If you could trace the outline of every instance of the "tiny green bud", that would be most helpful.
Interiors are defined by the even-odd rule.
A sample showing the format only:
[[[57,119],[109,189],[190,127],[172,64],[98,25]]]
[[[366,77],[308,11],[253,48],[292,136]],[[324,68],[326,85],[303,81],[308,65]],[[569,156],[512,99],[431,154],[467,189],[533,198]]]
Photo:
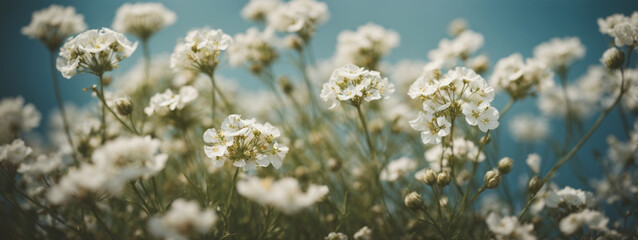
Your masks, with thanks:
[[[423,207],[423,200],[421,195],[416,192],[412,192],[406,196],[404,200],[404,205],[414,211],[416,211]]]
[[[613,47],[605,51],[602,56],[600,60],[608,69],[616,69],[622,66],[625,60],[625,56],[623,51],[619,51],[617,48]]]
[[[118,113],[119,114],[123,116],[127,116],[131,114],[133,110],[133,105],[131,101],[129,99],[125,98],[119,98],[115,100],[115,106]]]
[[[485,184],[487,188],[495,188],[497,187],[499,182],[500,182],[501,176],[498,170],[489,170],[491,171],[487,171],[484,177],[484,184]]]
[[[535,176],[531,179],[530,180],[528,186],[528,190],[530,194],[535,194],[539,191],[542,186],[543,185],[542,180],[539,176]]]
[[[506,157],[502,159],[501,159],[498,164],[498,169],[500,173],[506,174],[510,172],[513,166],[513,161],[511,158],[507,157]]]
[[[427,184],[431,186],[435,184],[437,181],[437,176],[435,172],[431,169],[427,169],[425,172],[425,179],[424,179],[426,183]]]
[[[445,186],[449,184],[451,180],[451,178],[448,172],[444,170],[438,174],[437,179],[437,184],[441,186]]]

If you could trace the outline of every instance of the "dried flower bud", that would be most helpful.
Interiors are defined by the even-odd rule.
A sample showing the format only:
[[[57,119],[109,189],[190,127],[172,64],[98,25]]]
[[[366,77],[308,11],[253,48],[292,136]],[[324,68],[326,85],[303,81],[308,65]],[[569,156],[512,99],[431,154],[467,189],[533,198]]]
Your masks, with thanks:
[[[539,191],[542,186],[543,185],[542,180],[539,176],[535,176],[531,179],[530,180],[528,186],[528,190],[530,194],[535,194]]]
[[[451,180],[451,178],[448,172],[444,170],[445,171],[440,172],[437,177],[437,184],[441,186],[445,186],[449,184]]]
[[[624,62],[625,58],[624,52],[617,49],[617,48],[613,47],[605,51],[602,56],[600,60],[607,68],[612,69],[616,69],[622,66]]]
[[[497,187],[499,182],[500,182],[501,177],[500,173],[496,170],[489,170],[491,171],[487,171],[484,177],[484,184],[485,184],[487,188],[495,188]]]
[[[423,200],[421,195],[416,192],[412,192],[406,196],[404,200],[405,205],[412,210],[415,211],[419,210],[423,205]]]
[[[502,159],[501,159],[498,164],[498,169],[500,173],[506,174],[510,172],[513,166],[513,161],[511,158],[507,157],[506,157]]]
[[[131,101],[129,99],[125,98],[119,98],[115,100],[115,106],[118,113],[119,114],[123,116],[127,116],[131,114],[133,110],[133,105]]]

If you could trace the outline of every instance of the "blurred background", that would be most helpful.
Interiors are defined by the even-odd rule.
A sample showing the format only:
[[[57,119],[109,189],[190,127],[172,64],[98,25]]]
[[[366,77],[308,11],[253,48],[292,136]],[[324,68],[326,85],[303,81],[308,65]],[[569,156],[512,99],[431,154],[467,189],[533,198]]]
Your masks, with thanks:
[[[327,59],[333,55],[339,32],[346,29],[355,30],[358,26],[371,22],[399,32],[401,39],[400,44],[384,61],[392,64],[404,59],[427,60],[427,51],[436,48],[441,38],[450,38],[447,33],[448,24],[454,19],[460,17],[467,20],[470,29],[484,35],[485,43],[480,52],[488,55],[492,66],[500,59],[516,52],[521,53],[525,57],[531,57],[535,46],[554,37],[577,36],[586,47],[586,57],[574,64],[568,76],[571,82],[586,72],[587,66],[599,64],[599,58],[608,46],[608,40],[599,33],[596,19],[618,13],[629,15],[638,9],[638,3],[634,0],[603,1],[593,0],[561,0],[520,1],[504,0],[476,1],[428,1],[416,0],[396,1],[374,0],[335,0],[327,2],[331,15],[330,21],[319,28],[312,45],[317,59]],[[48,52],[42,44],[21,34],[19,30],[30,22],[32,12],[47,7],[53,3],[75,7],[77,12],[83,15],[89,28],[111,27],[116,9],[126,1],[30,0],[26,1],[4,1],[0,10],[0,27],[3,34],[0,79],[0,98],[22,95],[28,103],[34,103],[43,116],[43,121],[35,134],[46,134],[48,114],[56,107],[49,70]],[[240,11],[247,1],[230,1],[181,0],[177,1],[159,1],[177,14],[177,22],[152,37],[150,41],[150,48],[153,55],[170,54],[179,38],[184,37],[189,30],[205,26],[221,29],[232,36],[255,25],[241,18]],[[561,186],[569,185],[578,188],[585,188],[582,176],[598,178],[601,174],[599,166],[593,159],[594,152],[599,151],[604,154],[607,147],[606,139],[607,135],[616,135],[621,141],[626,139],[618,113],[614,111],[572,161],[562,168],[555,180]],[[508,131],[508,120],[521,113],[538,114],[535,98],[529,98],[516,105],[501,122],[498,138],[501,144],[501,156],[510,156],[515,159],[514,174],[507,175],[509,181],[515,183],[528,172],[524,162],[528,153],[537,152],[543,157],[541,172],[545,174],[555,161],[551,144],[547,142],[523,145],[514,143]],[[69,79],[61,79],[61,88],[65,101],[81,105],[97,101],[82,89],[97,83],[95,76],[85,74]],[[262,87],[259,81],[242,69],[233,69],[225,63],[218,74],[238,81],[243,88],[254,90]],[[122,74],[142,58],[141,48],[132,57],[123,61],[113,75]],[[550,123],[552,139],[563,140],[564,123],[554,118]],[[509,98],[501,93],[491,105],[501,109]],[[584,121],[584,130],[589,129],[597,114]],[[279,65],[288,64],[284,60]],[[489,72],[484,77],[489,79]]]

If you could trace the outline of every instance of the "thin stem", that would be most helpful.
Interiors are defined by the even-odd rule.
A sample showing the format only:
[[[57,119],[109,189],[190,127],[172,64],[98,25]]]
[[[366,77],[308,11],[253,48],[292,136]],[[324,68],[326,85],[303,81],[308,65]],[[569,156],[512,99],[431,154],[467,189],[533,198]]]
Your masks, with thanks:
[[[102,102],[103,110],[104,112],[104,109],[108,109],[111,114],[129,131],[137,135],[141,135],[138,132],[126,124],[118,115],[113,109],[108,106],[103,94],[103,92],[101,89],[99,92],[95,90],[94,91],[97,95],[100,101]],[[105,114],[103,111],[103,115]]]
[[[96,206],[95,203],[91,203],[89,206],[89,207],[96,218],[97,221],[99,225],[101,225],[106,231],[111,239],[117,239],[113,234],[106,224],[102,219]]]
[[[216,113],[216,95],[215,97],[216,89],[216,84],[214,76],[214,71],[211,71],[208,75],[211,81],[212,86],[211,91],[211,96],[212,100],[211,105],[211,117],[213,122],[214,122]]]
[[[362,125],[364,133],[365,133],[366,140],[369,150],[371,154],[372,161],[376,166],[376,156],[375,149],[368,130],[367,122],[359,104],[356,107],[360,121]]]
[[[506,104],[500,111],[500,115],[499,118],[503,118],[505,115],[511,108],[515,102],[516,100],[514,98],[510,98],[510,99]]]
[[[103,73],[102,73],[97,76],[99,76],[100,88],[100,98],[102,101],[101,124],[102,122],[102,142],[103,144],[106,140],[106,122],[105,117],[106,105],[107,105],[105,100],[104,99],[104,93],[103,88],[104,90],[103,77]]]
[[[566,128],[566,132],[565,141],[566,145],[569,145],[571,141],[571,136],[573,132],[572,125],[573,120],[571,107],[567,90],[567,70],[564,66],[558,70],[559,77],[561,82],[562,90],[564,97],[566,111],[565,116]]]
[[[224,217],[225,215],[227,219],[230,212],[230,206],[232,198],[234,194],[236,183],[237,177],[239,172],[239,168],[236,168],[235,172],[233,176],[232,182],[231,189],[226,202],[226,210],[224,214]],[[227,226],[227,223],[226,224]]]
[[[50,67],[52,79],[53,81],[54,91],[60,114],[62,120],[65,133],[68,142],[71,148],[71,155],[73,159],[77,162],[76,155],[76,149],[74,144],[72,138],[70,131],[69,122],[67,118],[66,112],[60,89],[59,84],[58,78],[55,65],[55,49],[50,52]]]

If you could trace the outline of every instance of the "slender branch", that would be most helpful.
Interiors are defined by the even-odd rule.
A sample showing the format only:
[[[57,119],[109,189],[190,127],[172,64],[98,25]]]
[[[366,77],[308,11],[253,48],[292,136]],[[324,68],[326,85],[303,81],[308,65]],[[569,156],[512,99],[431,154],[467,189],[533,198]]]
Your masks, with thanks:
[[[503,118],[505,115],[511,108],[516,101],[514,98],[510,98],[510,99],[506,104],[500,111],[500,115],[499,118]]]
[[[68,120],[67,116],[59,85],[58,76],[56,71],[55,62],[55,50],[53,50],[49,52],[50,54],[50,67],[54,90],[55,95],[58,106],[63,124],[64,129],[67,140],[71,148],[71,155],[73,159],[74,159],[76,163],[78,162],[76,154],[76,149],[72,138]]]

